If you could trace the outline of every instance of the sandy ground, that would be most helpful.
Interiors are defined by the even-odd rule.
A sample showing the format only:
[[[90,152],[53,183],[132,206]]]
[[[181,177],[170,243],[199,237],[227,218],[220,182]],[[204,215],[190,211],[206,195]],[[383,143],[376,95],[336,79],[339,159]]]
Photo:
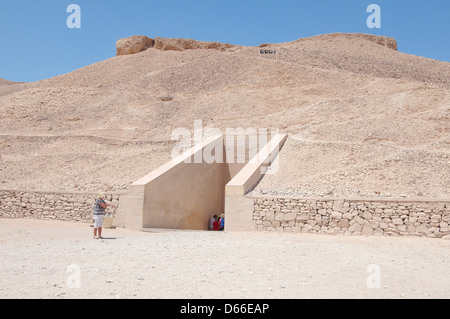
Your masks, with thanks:
[[[91,227],[85,224],[32,220],[0,220],[0,298],[170,298],[198,298],[203,299],[236,298],[296,299],[305,298],[450,298],[450,240],[419,238],[339,237],[304,234],[270,233],[244,233],[177,231],[160,230],[148,233],[119,229],[104,230],[104,240],[93,240]],[[376,285],[375,278],[379,278],[379,289]],[[79,281],[80,288],[72,288]]]

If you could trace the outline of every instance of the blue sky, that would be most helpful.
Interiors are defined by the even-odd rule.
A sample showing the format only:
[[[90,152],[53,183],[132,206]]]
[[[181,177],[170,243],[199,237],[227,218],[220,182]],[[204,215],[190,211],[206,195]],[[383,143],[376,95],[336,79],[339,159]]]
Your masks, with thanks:
[[[115,42],[120,38],[136,35],[191,38],[197,40],[226,42],[234,44],[254,46],[264,43],[280,43],[320,34],[338,32],[359,32],[396,37],[400,51],[443,61],[450,62],[450,0],[316,0],[312,1],[292,0],[183,0],[68,0],[1,0],[0,5],[0,78],[16,81],[29,82],[54,77],[115,56]],[[366,22],[369,15],[366,11],[369,4],[378,4],[381,9],[381,29],[368,29]],[[71,3],[81,6],[81,29],[68,29],[66,22],[70,14],[65,11]]]

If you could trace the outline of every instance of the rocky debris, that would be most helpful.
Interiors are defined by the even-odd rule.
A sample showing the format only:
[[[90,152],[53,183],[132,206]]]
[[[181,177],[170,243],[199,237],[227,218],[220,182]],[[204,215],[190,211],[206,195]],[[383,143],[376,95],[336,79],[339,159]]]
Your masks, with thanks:
[[[117,53],[116,54],[117,56],[124,55],[129,55],[141,52],[146,50],[154,46],[154,40],[146,36],[140,35],[137,35],[121,39],[116,42]]]
[[[196,41],[196,40],[180,38],[167,38],[157,37],[153,39],[146,36],[131,36],[131,37],[118,40],[116,43],[117,51],[117,56],[122,55],[128,55],[141,52],[153,47],[163,51],[178,51],[191,50],[210,49],[222,51],[232,48],[236,46],[230,44],[217,42]]]
[[[398,49],[397,41],[393,38],[390,37],[378,36],[366,34],[362,34],[361,37],[368,40],[380,45],[381,45],[394,50],[397,51]]]
[[[211,49],[221,51],[236,47],[235,45],[227,44],[228,43],[212,42],[198,41],[190,39],[176,38],[166,38],[156,37],[155,40],[155,48],[165,51],[171,50],[176,51],[190,50]]]
[[[386,47],[393,50],[397,51],[398,49],[397,41],[394,38],[369,34],[357,33],[334,33],[330,34],[321,35],[313,37],[316,39],[328,40],[329,41],[337,38],[350,40],[353,39],[363,39]],[[296,41],[303,41],[311,38],[305,38]]]
[[[266,175],[251,193],[255,195],[266,195],[278,197],[290,196],[301,197],[334,197],[353,198],[357,197],[384,198],[448,198],[448,181],[450,177],[449,162],[450,158],[444,147],[437,147],[431,152],[418,148],[403,148],[381,143],[366,144],[357,141],[351,142],[349,138],[346,143],[339,142],[345,139],[335,138],[340,134],[337,128],[321,133],[320,139],[314,140],[312,136],[306,140],[294,134],[290,135],[282,149],[279,159],[280,164],[276,174]],[[397,140],[411,138],[407,127],[382,133],[388,138],[397,135]],[[421,130],[421,136],[417,136],[416,141],[418,145],[421,138],[426,139],[428,135]],[[327,142],[323,142],[324,135],[329,133]],[[430,132],[430,137],[436,134]]]

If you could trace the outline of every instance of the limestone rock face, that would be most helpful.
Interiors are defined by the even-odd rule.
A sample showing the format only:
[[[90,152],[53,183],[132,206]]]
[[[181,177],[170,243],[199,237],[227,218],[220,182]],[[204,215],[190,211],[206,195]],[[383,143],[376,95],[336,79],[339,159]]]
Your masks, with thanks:
[[[166,51],[167,50],[181,51],[185,50],[194,49],[213,49],[223,51],[227,49],[235,47],[235,46],[230,44],[217,42],[212,42],[198,41],[190,39],[176,38],[167,38],[155,37],[155,48]]]
[[[382,36],[371,35],[367,34],[360,35],[360,36],[368,40],[373,42],[391,49],[396,51],[398,50],[398,46],[397,42],[394,38]]]
[[[147,36],[143,36],[137,35],[138,36],[133,36],[126,38],[121,39],[116,42],[117,56],[122,55],[128,55],[138,53],[154,46],[155,41]]]
[[[324,41],[331,41],[335,39],[346,39],[350,41],[359,39],[363,39],[377,44],[388,48],[396,51],[398,50],[398,46],[397,42],[394,38],[369,34],[359,33],[332,33],[330,34],[325,34],[313,37],[315,39],[320,39]],[[312,38],[304,38],[294,41],[294,42],[300,43],[306,41]]]
[[[196,40],[180,38],[165,38],[157,37],[153,39],[146,36],[141,36],[133,36],[121,39],[116,42],[117,56],[135,54],[153,47],[163,51],[179,51],[201,49],[210,49],[222,51],[236,47],[236,46],[230,44],[217,42],[196,41]]]

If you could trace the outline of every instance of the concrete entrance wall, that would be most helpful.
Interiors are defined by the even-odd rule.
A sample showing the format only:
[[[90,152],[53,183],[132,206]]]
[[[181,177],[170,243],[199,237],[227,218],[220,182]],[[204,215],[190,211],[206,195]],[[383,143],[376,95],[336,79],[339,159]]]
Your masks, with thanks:
[[[134,183],[130,187],[129,193],[122,198],[121,209],[121,214],[125,216],[124,221],[126,228],[138,230],[145,228],[190,229],[202,230],[208,228],[208,219],[213,215],[223,211],[223,184],[224,168],[222,163],[194,163],[194,159],[203,154],[205,149],[223,149],[223,136],[216,136],[210,138]]]
[[[237,225],[240,217],[233,209],[237,208],[236,200],[242,200],[242,192],[247,192],[258,183],[261,177],[261,169],[271,163],[271,156],[276,156],[275,149],[286,139],[277,135],[257,154],[255,148],[262,142],[250,143],[251,138],[255,142],[255,136],[225,136],[221,135],[211,137],[131,185],[128,194],[121,196],[121,203],[115,224],[129,229],[140,230],[147,228],[155,228],[197,230],[204,230],[208,229],[210,217],[226,212],[236,222],[230,225]],[[203,154],[212,154],[211,150],[218,154],[217,161],[210,163],[203,158]],[[227,229],[242,228],[237,226],[228,227],[228,216],[226,216],[227,224]],[[245,211],[252,211],[253,207],[248,206]],[[265,154],[260,160],[261,154]],[[233,199],[228,198],[231,194]]]
[[[225,187],[225,211],[226,229],[229,231],[252,231],[256,229],[253,219],[254,204],[253,199],[245,196],[248,193],[257,185],[267,171],[269,166],[273,163],[287,138],[287,134],[277,134],[261,149],[257,155],[253,157]]]

